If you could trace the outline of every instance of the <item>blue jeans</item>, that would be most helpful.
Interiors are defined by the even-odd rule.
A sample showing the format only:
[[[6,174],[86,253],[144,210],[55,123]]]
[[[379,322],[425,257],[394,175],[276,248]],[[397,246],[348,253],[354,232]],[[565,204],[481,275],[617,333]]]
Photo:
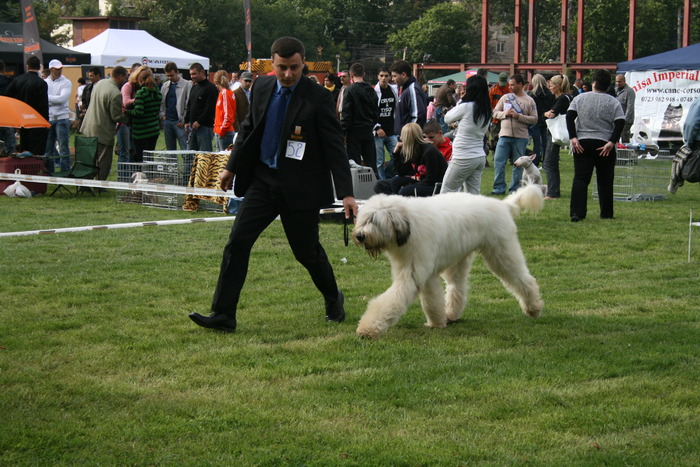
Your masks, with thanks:
[[[187,150],[187,134],[184,127],[180,128],[177,125],[177,121],[165,119],[163,123],[164,134],[167,150],[177,150],[177,143],[179,146],[180,150]]]
[[[436,107],[435,110],[435,114],[437,122],[440,124],[443,134],[446,134],[449,130],[449,128],[444,119],[444,108],[442,107]]]
[[[514,161],[521,156],[525,154],[528,138],[518,138],[502,136],[498,139],[494,155],[494,176],[493,193],[498,194],[505,194],[506,190],[505,167],[508,160]],[[522,176],[522,169],[517,167],[513,166],[512,179],[508,192],[514,192],[519,188]]]
[[[235,134],[235,131],[231,131],[224,136],[223,137],[216,134],[215,137],[217,151],[221,152],[226,150],[233,142]]]
[[[131,150],[134,149],[131,139],[131,129],[127,125],[119,124],[116,135],[117,142],[117,146],[118,162],[130,162],[132,158],[131,155]]]
[[[385,147],[389,154],[390,163],[395,148],[398,142],[398,135],[391,135],[383,138],[375,136],[374,141],[375,141],[376,155],[377,171],[380,179],[386,179],[391,177],[394,173],[387,173],[384,166],[385,158]],[[386,169],[390,169],[391,168],[387,165]]]
[[[214,134],[213,131],[213,127],[208,127],[200,126],[197,130],[191,128],[188,143],[188,149],[191,150],[206,152],[212,152],[213,148],[212,142]]]
[[[45,151],[45,156],[67,156],[58,159],[54,159],[53,164],[54,168],[53,171],[60,171],[65,172],[70,171],[71,166],[70,159],[69,139],[70,123],[69,118],[54,120],[50,121],[51,126],[48,133]],[[57,141],[59,146],[58,152],[56,148]]]

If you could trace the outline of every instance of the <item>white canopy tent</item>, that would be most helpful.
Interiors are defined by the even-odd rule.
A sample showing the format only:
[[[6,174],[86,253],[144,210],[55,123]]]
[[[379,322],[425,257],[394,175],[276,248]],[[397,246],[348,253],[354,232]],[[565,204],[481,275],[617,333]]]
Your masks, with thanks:
[[[192,63],[198,62],[208,71],[210,64],[209,58],[190,53],[176,48],[165,43],[152,36],[148,32],[141,30],[108,29],[92,39],[70,49],[79,52],[90,53],[92,57],[92,64],[108,67],[123,66],[128,68],[134,63],[140,63],[155,68],[163,68],[167,62],[174,61],[179,69],[188,69]]]

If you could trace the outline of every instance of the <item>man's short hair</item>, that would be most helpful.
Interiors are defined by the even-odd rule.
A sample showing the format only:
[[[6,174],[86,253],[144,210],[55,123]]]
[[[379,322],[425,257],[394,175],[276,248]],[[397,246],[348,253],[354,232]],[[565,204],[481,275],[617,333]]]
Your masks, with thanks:
[[[516,83],[517,84],[525,84],[525,81],[522,75],[518,73],[511,75],[510,79],[514,80]]]
[[[405,73],[408,77],[412,77],[412,69],[411,65],[407,62],[403,60],[400,60],[393,63],[390,68],[390,71],[399,74]]]
[[[303,43],[298,39],[291,37],[281,37],[274,41],[271,47],[271,56],[273,59],[275,54],[283,58],[289,58],[298,53],[299,53],[304,60],[305,56],[305,49]]]
[[[424,134],[433,133],[437,134],[438,133],[442,132],[442,128],[440,124],[435,120],[430,120],[424,124],[423,129]]]
[[[478,68],[476,74],[477,76],[481,76],[485,78],[489,77],[488,76],[488,70],[485,68]]]
[[[364,66],[360,63],[354,63],[350,68],[350,73],[354,76],[359,77],[361,78],[365,76],[365,71]]]
[[[164,68],[165,73],[166,72],[177,72],[178,70],[178,69],[177,65],[173,62],[167,62]]]
[[[93,75],[97,75],[102,76],[101,70],[99,67],[95,66],[96,67],[91,67],[88,71],[88,73],[92,73]]]
[[[611,83],[611,77],[610,73],[606,70],[598,70],[593,74],[594,87],[596,90],[603,91],[607,90]]]
[[[41,67],[41,63],[38,57],[37,57],[33,55],[27,59],[26,63],[27,69],[32,70],[39,70]]]
[[[449,79],[446,83],[447,86],[450,86],[456,84],[456,83],[453,79]]]
[[[127,77],[128,73],[126,69],[122,66],[117,66],[113,68],[112,73],[112,77]]]
[[[202,72],[204,71],[204,67],[199,63],[197,62],[190,64],[189,70],[195,70],[198,72]]]

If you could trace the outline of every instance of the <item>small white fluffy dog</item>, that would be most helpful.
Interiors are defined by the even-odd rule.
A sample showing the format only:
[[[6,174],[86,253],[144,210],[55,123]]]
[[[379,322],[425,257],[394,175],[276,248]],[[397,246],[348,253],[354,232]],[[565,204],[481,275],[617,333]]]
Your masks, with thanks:
[[[546,195],[547,191],[547,185],[543,185],[540,170],[533,162],[537,155],[534,154],[530,156],[525,155],[518,158],[514,163],[515,166],[521,168],[525,171],[523,178],[526,182],[534,183],[540,186],[543,193]]]
[[[460,318],[466,305],[468,296],[468,277],[472,263],[477,252],[481,253],[487,266],[517,298],[524,313],[532,317],[538,317],[543,307],[537,282],[530,274],[517,237],[517,230],[514,218],[523,210],[540,212],[544,203],[541,188],[534,184],[527,184],[503,200],[464,193],[449,193],[426,198],[377,195],[370,198],[360,211],[352,234],[354,242],[363,247],[375,258],[382,251],[390,258],[393,282],[389,289],[369,302],[367,310],[361,318],[356,332],[359,336],[376,338],[396,323],[419,294],[428,327],[441,327]],[[447,284],[443,293],[441,276]]]

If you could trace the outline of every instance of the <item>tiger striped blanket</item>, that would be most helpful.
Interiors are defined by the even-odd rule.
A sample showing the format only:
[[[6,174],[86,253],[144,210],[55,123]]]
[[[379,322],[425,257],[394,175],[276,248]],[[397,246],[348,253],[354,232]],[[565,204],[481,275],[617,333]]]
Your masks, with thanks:
[[[229,154],[207,153],[196,154],[189,178],[188,187],[217,189],[221,189],[219,178],[220,173],[224,170],[228,161]],[[212,201],[223,206],[227,204],[228,198],[217,196],[191,195],[186,195],[182,209],[186,211],[196,211],[199,207],[199,200]]]

